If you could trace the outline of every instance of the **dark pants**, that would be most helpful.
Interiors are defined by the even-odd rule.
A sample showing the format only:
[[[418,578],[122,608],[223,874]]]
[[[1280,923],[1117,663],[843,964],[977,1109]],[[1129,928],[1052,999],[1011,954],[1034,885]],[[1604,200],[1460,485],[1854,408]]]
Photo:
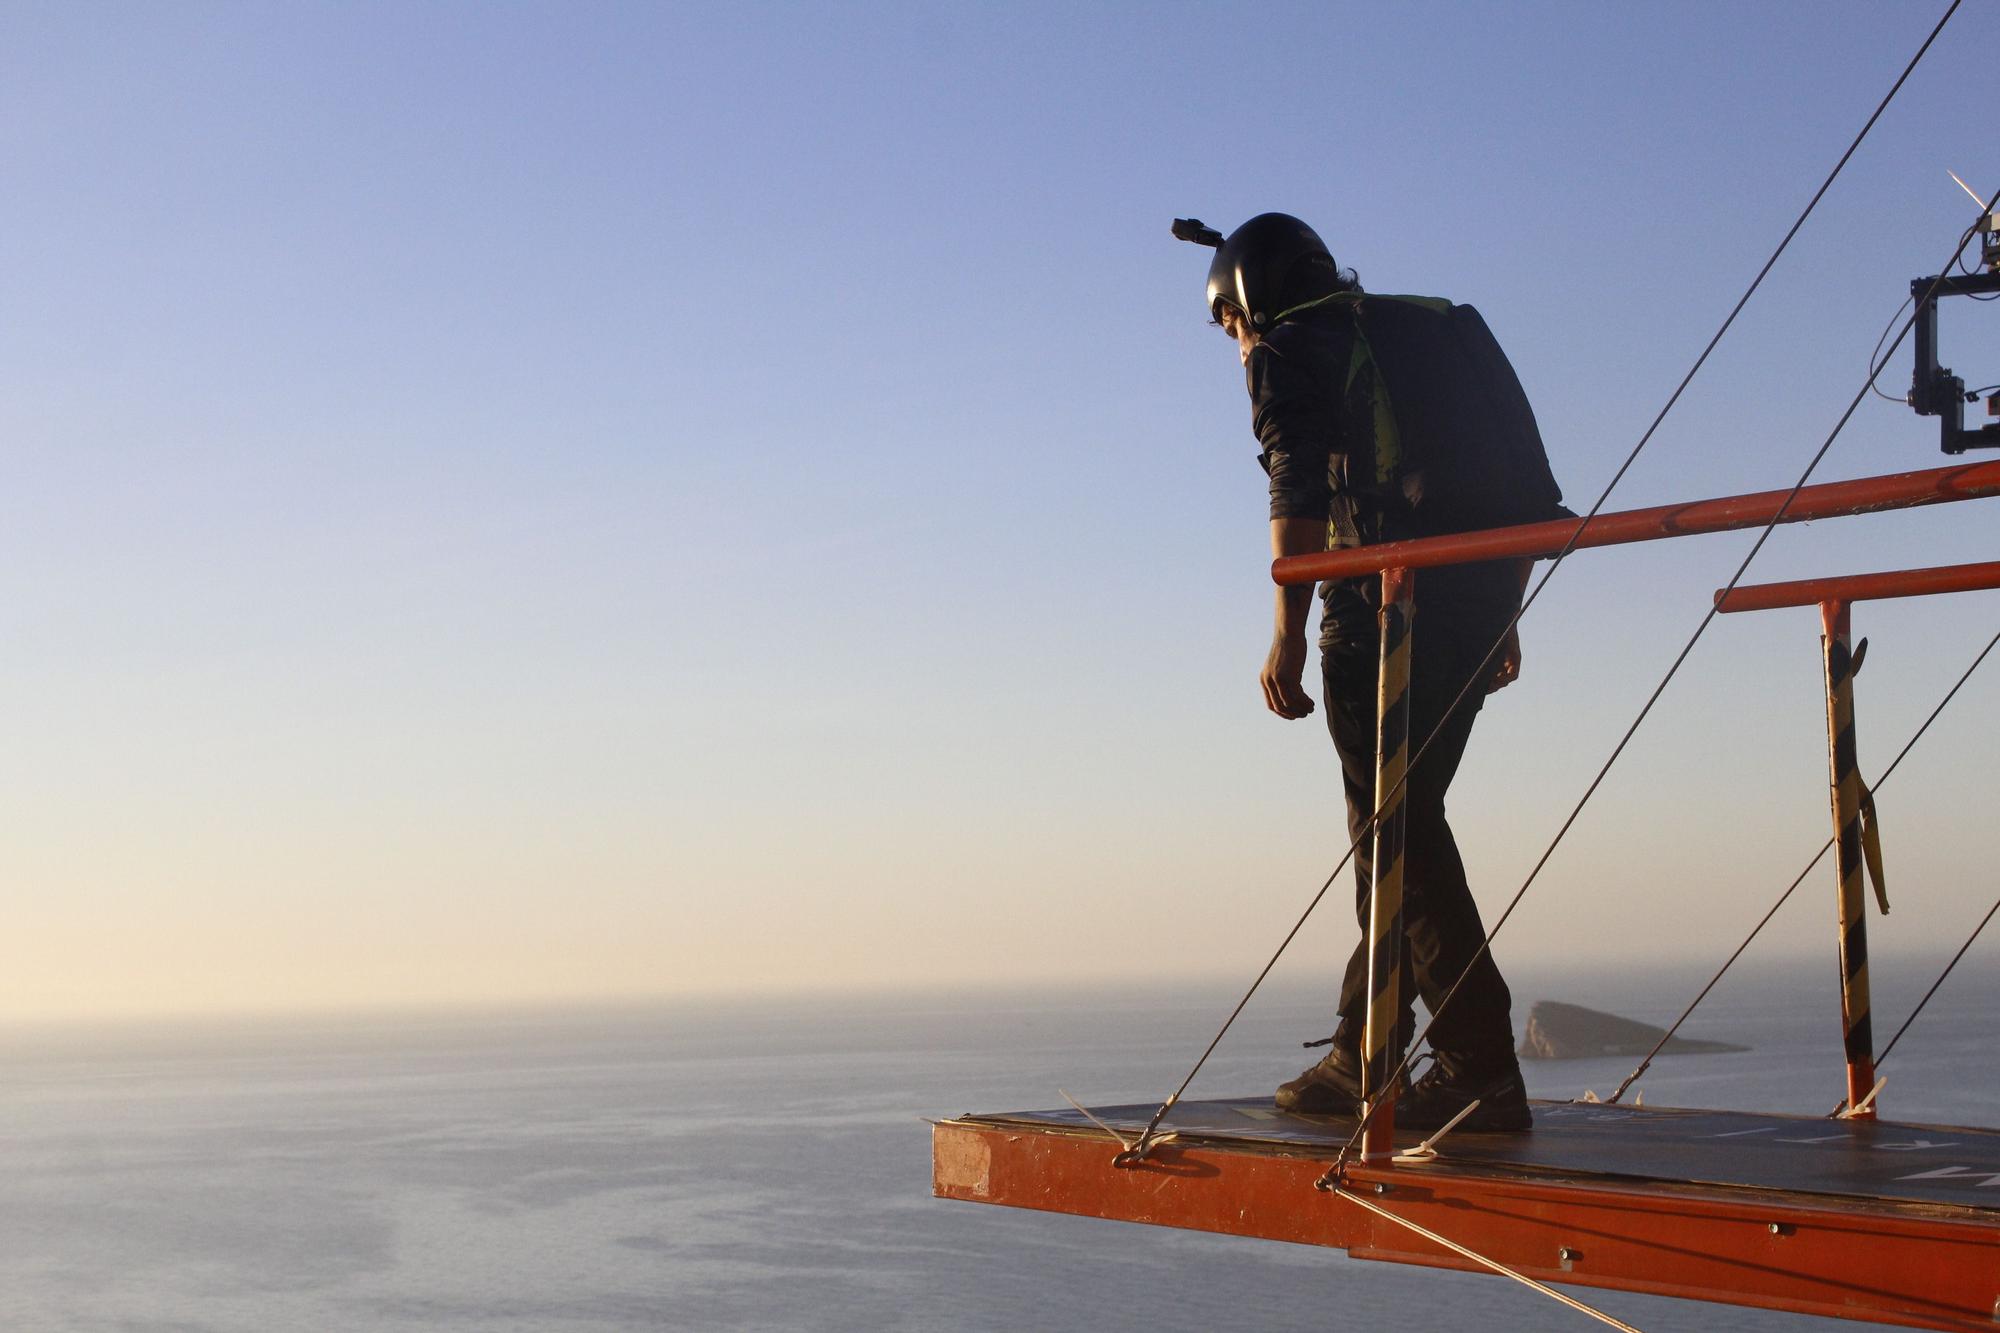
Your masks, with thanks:
[[[1417,608],[1412,620],[1410,755],[1437,731],[1407,781],[1403,902],[1405,935],[1401,972],[1402,1044],[1411,1039],[1412,985],[1434,1017],[1429,1040],[1435,1049],[1483,1067],[1512,1059],[1511,995],[1489,953],[1479,950],[1486,934],[1445,811],[1445,798],[1485,696],[1477,685],[1441,728],[1439,721],[1498,637],[1515,608],[1511,598],[1425,603],[1422,570],[1416,576]],[[1342,764],[1350,839],[1357,836],[1374,809],[1380,631],[1348,614],[1341,637],[1321,645],[1327,722]],[[1365,1028],[1369,954],[1366,937],[1373,844],[1372,833],[1358,848],[1354,860],[1363,937],[1349,961],[1340,997],[1341,1041],[1357,1044]],[[1462,974],[1466,978],[1449,1005],[1440,1011],[1445,995]]]

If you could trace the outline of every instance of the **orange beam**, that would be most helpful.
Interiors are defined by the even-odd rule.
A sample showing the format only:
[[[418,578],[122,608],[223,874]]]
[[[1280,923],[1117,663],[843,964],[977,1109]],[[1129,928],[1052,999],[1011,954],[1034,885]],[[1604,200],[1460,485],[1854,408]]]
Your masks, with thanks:
[[[1718,590],[1714,598],[1718,610],[1726,613],[1959,592],[2000,588],[2000,561],[1996,561],[1745,586],[1730,590]]]
[[[1781,522],[1792,523],[2000,495],[2000,462],[1990,461],[1801,487],[1786,508],[1787,491],[1779,490],[1597,515],[1584,526],[1574,545],[1579,549],[1765,526],[1783,511]],[[1278,558],[1272,565],[1273,580],[1282,585],[1354,577],[1396,567],[1417,568],[1491,560],[1547,557],[1562,550],[1579,528],[1576,519],[1547,522]]]
[[[1804,1200],[1792,1195],[1637,1180],[1602,1184],[1502,1175],[1440,1164],[1422,1167],[1351,1165],[1347,1186],[1403,1217],[1539,1280],[1961,1333],[1992,1333],[1999,1290],[2000,1224],[1931,1208],[1889,1209],[1863,1200]],[[1109,1165],[1116,1146],[1105,1138],[962,1120],[934,1125],[934,1193],[937,1197],[1333,1247],[1357,1258],[1482,1271],[1465,1259],[1313,1185],[1328,1165],[1324,1157],[1171,1143],[1129,1170]]]

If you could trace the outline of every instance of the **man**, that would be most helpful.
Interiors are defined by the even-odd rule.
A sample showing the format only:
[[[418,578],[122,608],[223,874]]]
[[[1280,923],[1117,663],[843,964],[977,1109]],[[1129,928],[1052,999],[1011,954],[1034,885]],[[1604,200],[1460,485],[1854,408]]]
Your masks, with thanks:
[[[1497,493],[1524,489],[1495,468],[1488,424],[1510,416],[1493,393],[1469,417],[1447,403],[1500,353],[1480,321],[1474,341],[1462,334],[1477,312],[1434,300],[1366,296],[1308,225],[1288,215],[1265,213],[1224,239],[1197,224],[1176,223],[1176,234],[1218,247],[1206,291],[1211,317],[1238,342],[1269,487],[1271,549],[1278,557],[1493,525]],[[1404,991],[1395,1056],[1413,1033],[1409,978],[1432,1012],[1433,1068],[1397,1099],[1398,1124],[1435,1129],[1477,1099],[1465,1129],[1526,1130],[1532,1121],[1514,1049],[1508,989],[1484,944],[1485,933],[1443,805],[1485,693],[1513,682],[1521,664],[1518,638],[1506,629],[1519,604],[1528,564],[1497,562],[1422,570],[1415,576],[1410,728],[1412,750],[1430,740],[1406,787]],[[1326,720],[1341,762],[1351,839],[1360,835],[1375,807],[1380,580],[1374,575],[1324,585],[1320,643]],[[1354,1116],[1360,1108],[1368,962],[1365,937],[1349,961],[1329,1054],[1276,1092],[1280,1110]],[[1273,639],[1260,678],[1266,708],[1288,721],[1307,717],[1315,706],[1302,687],[1310,586],[1277,590]],[[1517,404],[1529,432],[1545,486],[1497,522],[1531,521],[1563,514],[1524,397]],[[1488,362],[1476,367],[1447,349],[1441,370],[1405,348],[1492,347]],[[1355,864],[1364,936],[1372,864],[1372,834],[1357,849]],[[1451,706],[1505,632],[1507,641],[1459,707]]]

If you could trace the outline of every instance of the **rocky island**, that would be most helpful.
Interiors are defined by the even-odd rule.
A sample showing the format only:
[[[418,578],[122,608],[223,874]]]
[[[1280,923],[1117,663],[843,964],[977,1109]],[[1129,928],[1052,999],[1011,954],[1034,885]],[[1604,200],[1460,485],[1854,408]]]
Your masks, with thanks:
[[[1518,1053],[1524,1059],[1570,1059],[1606,1056],[1644,1056],[1664,1035],[1664,1029],[1576,1005],[1551,1001],[1535,1002],[1522,1032]],[[1740,1052],[1750,1048],[1723,1042],[1676,1037],[1666,1042],[1662,1055]]]

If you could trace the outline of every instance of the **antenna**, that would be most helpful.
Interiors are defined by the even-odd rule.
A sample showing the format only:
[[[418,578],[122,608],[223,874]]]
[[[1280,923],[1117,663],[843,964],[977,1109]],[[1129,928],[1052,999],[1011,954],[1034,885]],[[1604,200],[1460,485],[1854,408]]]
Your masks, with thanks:
[[[1989,274],[2000,274],[2000,221],[1992,211],[1988,211],[1986,201],[1954,172],[1947,169],[1947,174],[1981,207],[1982,215],[1975,228],[1982,236],[1982,265]]]

